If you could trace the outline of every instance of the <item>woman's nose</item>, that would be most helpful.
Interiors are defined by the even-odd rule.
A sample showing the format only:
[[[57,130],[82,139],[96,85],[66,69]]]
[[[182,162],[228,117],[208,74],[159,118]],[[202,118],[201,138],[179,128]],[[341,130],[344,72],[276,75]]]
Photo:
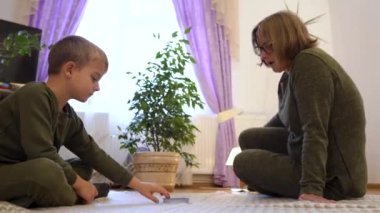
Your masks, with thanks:
[[[260,55],[260,59],[263,60],[267,58],[268,56],[268,55],[265,51],[261,51]]]

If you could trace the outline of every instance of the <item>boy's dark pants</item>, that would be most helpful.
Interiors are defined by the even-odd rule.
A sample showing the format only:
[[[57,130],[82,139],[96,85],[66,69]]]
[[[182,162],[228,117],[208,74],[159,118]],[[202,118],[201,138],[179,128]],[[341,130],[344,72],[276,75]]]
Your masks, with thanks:
[[[78,198],[71,185],[68,184],[64,173],[62,169],[58,164],[51,160],[46,158],[39,158],[37,159],[31,160],[15,164],[5,165],[0,165],[0,200],[8,200],[8,201],[25,197],[32,198],[35,203],[39,206],[53,206],[74,205],[77,201]],[[91,178],[92,170],[91,168],[78,159],[71,159],[67,161],[72,165],[73,168],[83,179],[88,180]]]

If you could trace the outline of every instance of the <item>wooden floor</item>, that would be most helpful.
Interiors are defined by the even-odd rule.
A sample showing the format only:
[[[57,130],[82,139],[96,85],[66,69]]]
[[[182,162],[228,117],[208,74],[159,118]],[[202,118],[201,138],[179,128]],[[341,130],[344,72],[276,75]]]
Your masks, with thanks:
[[[370,185],[367,189],[367,194],[375,194],[380,195],[380,185]]]
[[[222,187],[200,184],[201,185],[183,186],[178,186],[175,188],[175,192],[186,192],[203,193],[221,191],[229,191],[232,189],[228,188],[222,188]],[[380,185],[370,185],[367,190],[367,194],[373,194],[380,195]]]

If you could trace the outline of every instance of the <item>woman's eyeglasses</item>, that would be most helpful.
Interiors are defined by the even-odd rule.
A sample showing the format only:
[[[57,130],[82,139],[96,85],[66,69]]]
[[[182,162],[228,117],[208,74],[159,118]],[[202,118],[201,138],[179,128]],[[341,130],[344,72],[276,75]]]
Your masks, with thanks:
[[[254,47],[254,51],[256,55],[261,56],[262,52],[266,52],[264,53],[269,54],[273,52],[273,48],[272,43],[265,43],[261,46],[258,46],[257,43]]]

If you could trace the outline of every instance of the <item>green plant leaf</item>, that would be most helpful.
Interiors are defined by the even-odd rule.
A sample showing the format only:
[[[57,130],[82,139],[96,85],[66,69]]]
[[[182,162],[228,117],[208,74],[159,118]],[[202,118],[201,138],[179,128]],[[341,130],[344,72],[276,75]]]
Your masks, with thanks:
[[[176,31],[172,33],[172,38],[176,38],[178,36],[178,32]]]
[[[12,58],[19,56],[30,56],[33,50],[39,50],[46,47],[46,45],[45,44],[41,45],[40,42],[40,34],[32,34],[26,31],[21,30],[15,33],[11,33],[6,36],[0,44],[0,65],[4,66],[6,67],[9,63]]]
[[[190,33],[191,29],[191,27],[187,27],[185,30],[185,34],[186,34]]]

